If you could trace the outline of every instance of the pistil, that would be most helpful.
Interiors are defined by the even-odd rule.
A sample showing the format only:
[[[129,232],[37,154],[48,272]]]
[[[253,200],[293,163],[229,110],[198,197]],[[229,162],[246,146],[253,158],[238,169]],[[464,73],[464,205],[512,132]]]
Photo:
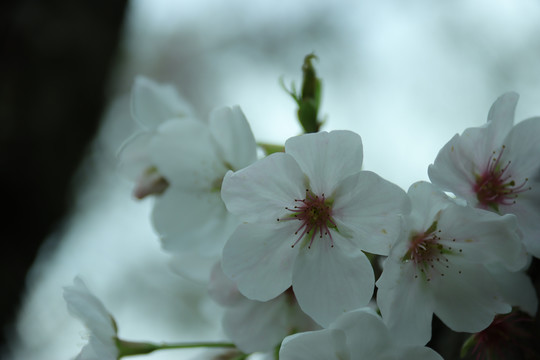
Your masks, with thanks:
[[[493,152],[493,156],[489,160],[486,167],[481,175],[476,175],[476,182],[473,187],[473,189],[477,195],[477,198],[482,208],[490,208],[498,212],[499,210],[499,205],[511,205],[516,203],[516,199],[520,193],[530,190],[532,188],[527,186],[528,178],[525,178],[518,186],[508,170],[511,164],[510,160],[503,166],[501,159],[506,147],[503,145],[499,154],[495,157],[496,152]]]
[[[286,210],[292,213],[284,217],[276,220],[279,221],[296,220],[300,221],[300,225],[294,234],[298,236],[297,240],[292,244],[293,249],[305,236],[310,236],[308,248],[310,248],[318,232],[320,240],[326,235],[330,240],[332,248],[334,245],[332,235],[330,229],[337,229],[337,226],[332,217],[332,201],[326,198],[324,193],[319,196],[315,194],[306,188],[306,195],[304,199],[294,199],[295,203],[294,207],[285,207]]]
[[[450,263],[447,255],[455,253],[451,246],[446,247],[441,244],[441,230],[437,228],[437,221],[434,221],[428,229],[420,233],[412,234],[411,236],[408,250],[401,260],[404,262],[412,261],[417,269],[419,269],[422,276],[427,281],[431,281],[432,277],[430,273],[437,272],[440,276],[444,276],[444,271],[450,267]],[[418,278],[418,273],[413,277]],[[457,242],[453,238],[451,242]],[[457,252],[463,252],[459,248]]]

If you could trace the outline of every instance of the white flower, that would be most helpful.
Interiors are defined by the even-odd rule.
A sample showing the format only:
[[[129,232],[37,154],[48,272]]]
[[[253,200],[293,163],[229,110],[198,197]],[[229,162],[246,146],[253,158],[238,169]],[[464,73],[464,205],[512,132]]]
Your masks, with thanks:
[[[266,302],[262,302],[248,299],[241,294],[234,283],[223,274],[220,262],[213,269],[209,289],[210,296],[217,302],[226,308],[222,323],[225,334],[239,349],[246,353],[261,352],[271,352],[278,346],[285,337],[293,332],[306,331],[320,328],[315,322],[300,310],[293,293],[289,290],[275,298]]]
[[[390,333],[379,316],[369,309],[363,308],[343,314],[326,329],[317,331],[295,334],[284,339],[279,354],[280,360],[394,360],[442,360],[441,356],[431,349],[423,346],[400,345]]]
[[[219,258],[225,242],[239,223],[238,218],[226,210],[220,194],[222,180],[227,171],[240,169],[256,161],[256,144],[248,123],[239,107],[217,109],[211,113],[209,124],[193,120],[167,121],[158,128],[149,145],[149,152],[155,166],[168,182],[169,186],[164,193],[156,197],[152,217],[154,227],[160,235],[164,249],[174,253],[193,252],[194,256],[202,256],[213,259],[212,264]]]
[[[344,312],[366,305],[372,296],[374,278],[372,266],[363,251],[387,255],[400,230],[400,214],[406,210],[408,204],[404,191],[373,173],[360,170],[363,156],[361,138],[351,131],[333,131],[299,136],[287,140],[285,146],[286,152],[273,154],[240,171],[227,173],[223,182],[222,197],[229,211],[238,215],[243,222],[233,234],[225,246],[223,254],[223,270],[237,285],[240,292],[250,299],[264,301],[274,298],[292,286],[300,307],[323,327]]]
[[[511,215],[500,216],[487,211],[458,205],[429,183],[419,182],[412,185],[408,192],[412,206],[411,214],[406,218],[407,226],[400,241],[396,243],[384,264],[383,272],[377,283],[378,288],[377,301],[384,320],[393,334],[406,343],[425,344],[431,338],[431,320],[434,312],[451,330],[463,332],[477,332],[488,326],[496,314],[509,312],[511,308],[500,287],[504,287],[504,282],[497,282],[484,265],[492,265],[507,271],[514,271],[522,268],[527,260],[520,239],[515,217]]]
[[[138,133],[125,143],[120,152],[120,167],[137,182],[134,194],[138,198],[156,194],[152,217],[153,226],[160,236],[164,250],[174,253],[173,266],[177,272],[187,277],[201,281],[208,281],[211,266],[218,260],[225,242],[238,224],[238,219],[227,211],[220,197],[221,181],[228,170],[238,170],[254,162],[257,158],[255,141],[247,120],[239,107],[217,109],[211,113],[209,122],[204,122],[196,119],[191,108],[170,85],[161,85],[143,77],[137,77],[132,92],[132,115],[144,130]]]
[[[502,214],[515,214],[524,236],[523,241],[528,251],[536,257],[540,257],[540,187],[540,140],[540,118],[532,118],[521,122],[513,126],[514,114],[518,99],[518,94],[508,93],[499,97],[490,110],[487,123],[483,127],[466,129],[462,135],[455,135],[440,151],[434,163],[429,168],[429,176],[433,184],[446,191],[450,191],[468,201],[472,206],[490,210]]]
[[[158,172],[149,153],[149,144],[158,127],[167,121],[194,118],[194,113],[190,105],[181,97],[173,86],[168,84],[159,84],[143,76],[138,76],[135,80],[131,94],[131,115],[140,128],[136,133],[123,144],[119,152],[119,169],[129,178],[137,182],[134,192],[135,197],[142,198],[151,194],[158,194],[164,191],[168,184],[164,178]]]
[[[115,321],[98,298],[91,293],[81,279],[77,277],[73,280],[75,285],[64,287],[64,297],[70,314],[80,319],[90,331],[88,344],[84,346],[79,354],[76,358],[78,360],[117,360],[119,353],[116,343],[117,335],[117,329]]]

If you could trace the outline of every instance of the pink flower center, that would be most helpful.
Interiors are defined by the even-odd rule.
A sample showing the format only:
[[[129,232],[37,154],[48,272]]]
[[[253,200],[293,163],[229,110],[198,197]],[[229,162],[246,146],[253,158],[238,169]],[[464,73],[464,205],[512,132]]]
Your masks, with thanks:
[[[284,217],[276,220],[279,221],[296,220],[300,221],[300,225],[294,234],[299,236],[292,246],[293,247],[302,240],[305,236],[310,237],[308,248],[310,249],[317,233],[321,239],[327,235],[331,242],[331,247],[334,246],[330,228],[338,229],[332,217],[332,201],[326,198],[324,194],[320,196],[316,195],[308,189],[306,189],[306,195],[304,199],[295,199],[295,206],[291,208],[286,206],[285,209],[292,213]]]
[[[494,151],[481,175],[476,175],[476,182],[472,187],[482,208],[486,209],[491,208],[496,211],[499,211],[498,205],[510,205],[515,204],[518,194],[531,189],[531,187],[527,187],[528,178],[526,178],[518,186],[508,171],[511,161],[508,161],[504,166],[501,162],[501,158],[505,149],[504,144],[499,154],[495,157],[496,152]]]
[[[447,255],[455,253],[451,246],[444,247],[440,242],[441,238],[441,230],[437,230],[437,221],[434,221],[430,227],[426,231],[412,235],[409,244],[408,250],[401,261],[407,262],[412,261],[417,269],[419,269],[422,277],[431,282],[433,272],[437,273],[441,276],[444,276],[444,271],[450,268],[450,263]],[[463,249],[457,249],[460,254]],[[451,239],[454,243],[457,240]],[[413,277],[417,278],[418,274]],[[461,273],[460,269],[457,273]]]

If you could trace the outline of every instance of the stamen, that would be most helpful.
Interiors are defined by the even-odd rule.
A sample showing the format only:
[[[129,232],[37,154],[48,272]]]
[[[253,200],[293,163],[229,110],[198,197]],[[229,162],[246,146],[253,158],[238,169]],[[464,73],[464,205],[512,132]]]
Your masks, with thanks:
[[[318,239],[329,237],[331,247],[334,247],[334,242],[331,233],[331,229],[337,229],[337,226],[332,217],[332,201],[327,199],[324,193],[320,196],[316,195],[308,189],[306,189],[306,195],[304,199],[294,199],[295,203],[294,207],[286,207],[284,208],[292,214],[277,219],[277,221],[296,220],[302,222],[294,234],[296,235],[300,234],[291,247],[295,247],[298,243],[308,235],[310,236],[307,248],[310,249],[315,239],[315,235],[318,233]]]
[[[511,205],[515,204],[519,194],[532,189],[526,186],[529,178],[525,178],[518,186],[512,178],[512,174],[508,173],[509,166],[512,164],[510,160],[503,166],[500,161],[506,148],[504,144],[496,157],[495,156],[496,152],[494,151],[492,157],[488,160],[485,168],[482,174],[476,176],[476,182],[473,186],[473,189],[476,194],[481,207],[487,209],[489,207],[499,212],[498,205]]]
[[[425,281],[431,281],[434,275],[438,275],[442,277],[450,270],[450,263],[447,255],[457,254],[450,246],[445,247],[440,242],[443,238],[442,231],[437,229],[437,221],[434,221],[430,227],[426,231],[419,233],[411,234],[410,242],[408,250],[401,260],[404,262],[412,262],[417,271],[413,276],[417,279],[419,274]],[[455,242],[455,239],[448,239],[447,241]],[[459,249],[460,254],[463,251]]]

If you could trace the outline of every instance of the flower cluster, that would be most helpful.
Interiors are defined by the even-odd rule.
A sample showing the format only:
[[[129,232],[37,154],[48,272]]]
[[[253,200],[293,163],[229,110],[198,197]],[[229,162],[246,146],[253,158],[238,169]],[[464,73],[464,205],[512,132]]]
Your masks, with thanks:
[[[145,128],[126,141],[119,154],[121,168],[127,174],[135,174],[137,180],[134,194],[138,199],[151,194],[156,194],[152,217],[154,227],[160,236],[164,250],[176,254],[175,269],[182,274],[201,281],[208,281],[212,265],[218,261],[224,244],[239,223],[237,218],[226,210],[219,194],[225,173],[230,170],[238,170],[254,162],[257,158],[255,141],[247,120],[239,107],[215,109],[208,122],[198,120],[188,106],[172,86],[158,84],[146,78],[138,77],[135,82],[132,93],[132,116]]]
[[[491,108],[486,125],[455,135],[440,151],[428,172],[432,183],[419,181],[406,191],[363,167],[363,144],[360,135],[346,130],[305,134],[286,139],[283,149],[258,159],[255,139],[239,106],[212,111],[208,123],[197,119],[190,107],[170,85],[162,85],[141,77],[133,85],[132,115],[144,129],[126,142],[120,153],[121,168],[135,179],[135,197],[154,196],[152,220],[165,251],[174,254],[177,272],[208,284],[209,296],[224,307],[223,331],[232,343],[217,344],[222,347],[235,347],[238,360],[258,351],[276,359],[443,359],[426,345],[432,337],[431,322],[435,314],[451,331],[485,335],[496,317],[516,309],[535,317],[538,304],[535,288],[526,272],[533,256],[540,258],[540,117],[512,124],[518,96],[511,92],[500,97]],[[92,295],[81,296],[92,301],[78,301],[73,294],[84,291],[78,279],[75,287],[65,290],[70,310],[91,325],[93,316],[108,326],[97,328],[79,358],[84,359],[90,350],[107,352],[109,358],[119,357],[115,324],[99,302]]]

